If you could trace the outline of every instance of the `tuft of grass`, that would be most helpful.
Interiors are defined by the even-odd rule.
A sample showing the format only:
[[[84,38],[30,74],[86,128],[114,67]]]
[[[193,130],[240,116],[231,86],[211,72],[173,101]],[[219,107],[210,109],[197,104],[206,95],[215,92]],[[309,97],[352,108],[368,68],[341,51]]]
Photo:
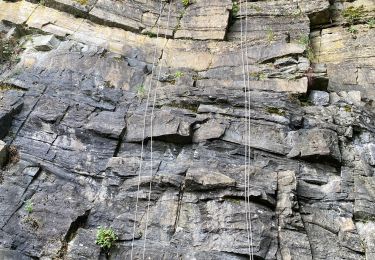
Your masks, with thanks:
[[[345,111],[348,112],[352,112],[352,107],[349,105],[345,105],[344,108]]]
[[[1,84],[0,82],[0,91],[14,90],[12,89],[15,89],[11,86],[7,84]]]
[[[310,39],[308,35],[301,35],[298,40],[298,42],[300,45],[307,46],[310,44]]]
[[[263,72],[252,72],[248,75],[254,79],[259,81],[263,81],[263,80],[267,79],[267,75]]]
[[[315,59],[315,55],[312,47],[310,46],[312,45],[309,45],[306,50],[306,57],[308,58],[310,62],[313,62]]]
[[[26,200],[25,203],[25,209],[29,215],[30,214],[33,212],[33,206],[34,206],[33,202],[29,199],[30,200]]]
[[[189,6],[191,3],[191,1],[189,0],[182,0],[182,3],[184,6],[185,7]]]
[[[86,5],[90,2],[87,0],[73,0],[76,2],[80,4],[81,5]]]
[[[146,97],[146,90],[144,86],[145,85],[139,85],[139,87],[138,85],[136,89],[137,91],[137,97],[140,99],[142,99]]]
[[[234,1],[232,5],[232,9],[231,11],[232,17],[234,17],[238,14],[239,10],[239,6],[237,1]]]
[[[367,23],[367,24],[370,29],[375,28],[375,18],[372,18],[368,20]]]
[[[152,32],[149,31],[144,34],[151,38],[156,38],[157,36],[158,35]]]
[[[306,56],[311,62],[315,59],[315,55],[312,47],[310,39],[308,35],[301,35],[299,39],[298,38],[298,43],[306,47]]]
[[[267,39],[268,43],[270,43],[274,41],[275,41],[276,37],[274,31],[273,32],[272,28],[268,28],[267,33]]]
[[[348,27],[348,32],[354,35],[355,34],[357,34],[358,30],[352,25]]]
[[[261,12],[262,10],[262,8],[258,6],[254,5],[250,5],[250,7],[249,8],[254,10],[258,12]]]
[[[342,13],[343,16],[349,25],[352,25],[360,21],[364,16],[364,12],[365,10],[363,5],[362,5],[358,7],[356,7],[352,6],[347,8]]]
[[[286,115],[285,111],[279,108],[275,107],[267,107],[266,109],[266,113],[267,112],[271,114],[274,114],[282,116],[285,116]]]
[[[304,15],[304,14],[300,8],[298,10],[294,11],[292,15],[294,18],[298,18]]]
[[[176,71],[174,75],[175,80],[176,79],[180,78],[184,76],[184,73],[180,71]]]
[[[95,242],[102,248],[106,250],[108,250],[112,247],[114,243],[118,238],[112,228],[109,228],[99,227],[98,232],[97,230],[96,240]]]

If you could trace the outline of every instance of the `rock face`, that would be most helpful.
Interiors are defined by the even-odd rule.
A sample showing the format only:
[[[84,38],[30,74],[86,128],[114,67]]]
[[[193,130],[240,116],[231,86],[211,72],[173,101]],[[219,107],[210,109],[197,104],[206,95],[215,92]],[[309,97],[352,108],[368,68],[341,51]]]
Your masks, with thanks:
[[[372,0],[279,0],[257,1],[199,0],[194,1],[88,0],[0,1],[0,259],[220,259],[229,260],[254,258],[272,260],[309,259],[375,259],[375,136],[374,111],[375,61],[373,57],[375,36],[374,21],[375,7]],[[113,229],[118,237],[107,251],[95,243],[99,226]]]

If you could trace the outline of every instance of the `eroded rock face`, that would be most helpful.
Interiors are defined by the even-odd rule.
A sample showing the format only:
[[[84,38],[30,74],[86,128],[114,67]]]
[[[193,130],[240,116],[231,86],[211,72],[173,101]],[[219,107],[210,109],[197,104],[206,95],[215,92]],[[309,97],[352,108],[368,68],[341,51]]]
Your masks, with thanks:
[[[371,1],[318,0],[288,1],[181,1],[101,0],[97,1],[47,0],[40,4],[30,1],[0,1],[0,146],[0,221],[0,259],[248,259],[251,253],[258,259],[373,259],[375,254],[375,186],[374,175],[375,155],[373,75],[374,5]],[[103,250],[95,243],[98,226],[112,228],[118,237],[110,251]]]

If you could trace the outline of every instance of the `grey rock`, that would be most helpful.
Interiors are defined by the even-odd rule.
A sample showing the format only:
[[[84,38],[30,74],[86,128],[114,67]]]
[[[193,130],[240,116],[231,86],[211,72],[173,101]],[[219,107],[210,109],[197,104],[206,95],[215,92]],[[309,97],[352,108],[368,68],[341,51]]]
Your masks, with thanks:
[[[356,218],[363,219],[371,218],[375,213],[374,211],[375,209],[374,205],[375,201],[375,195],[374,191],[375,181],[374,177],[367,177],[359,176],[354,178],[354,190],[355,194],[354,213]]]
[[[32,45],[36,50],[41,51],[49,51],[57,47],[59,43],[59,40],[53,35],[46,35],[44,36],[40,36],[32,38]]]
[[[309,130],[303,130],[296,132],[290,132],[289,138],[291,139],[291,143],[292,149],[288,155],[289,157],[314,158],[324,157],[330,159],[341,161],[341,155],[340,150],[338,144],[338,138],[336,133],[331,130],[325,129],[311,129]]]
[[[199,169],[201,168],[196,169],[192,168],[194,169],[189,169],[186,175],[185,184],[186,188],[190,190],[196,190],[203,189],[203,190],[219,188],[235,186],[235,180],[219,172],[209,171],[205,169]]]
[[[361,237],[365,242],[367,246],[366,247],[365,254],[366,258],[371,258],[375,256],[375,251],[373,250],[375,247],[375,236],[374,238],[375,224],[372,222],[358,222],[357,221],[356,226]]]
[[[184,38],[204,40],[212,39],[213,40],[223,40],[225,36],[227,26],[228,26],[227,22],[229,17],[229,10],[232,6],[231,1],[226,0],[222,1],[197,1],[188,6],[183,14],[180,22],[180,26],[177,30],[175,34],[175,38]]]
[[[219,138],[224,134],[225,130],[226,127],[215,120],[211,120],[203,124],[194,132],[193,137],[193,142],[197,142],[198,143],[207,140],[212,139]]]
[[[17,250],[0,249],[0,259],[3,260],[15,260],[13,259],[22,260],[29,260],[33,259],[31,258],[16,251]]]
[[[329,97],[330,99],[329,93],[322,91],[320,91],[314,90],[310,92],[309,98],[311,102],[315,105],[320,106],[324,106],[329,104]]]
[[[306,233],[299,231],[303,229],[304,224],[298,210],[298,202],[296,201],[297,181],[294,172],[290,171],[278,172],[278,185],[279,189],[276,210],[279,220],[279,228],[280,252],[282,259],[313,259],[310,249],[310,242]]]
[[[241,2],[197,0],[185,5],[180,1],[158,1],[132,0],[101,0],[97,1],[47,0],[43,6],[31,1],[0,1],[0,59],[7,41],[16,39],[11,59],[0,64],[0,139],[15,146],[20,154],[0,172],[0,249],[15,260],[25,256],[36,259],[130,259],[134,232],[133,259],[142,259],[145,242],[145,259],[249,259],[249,208],[251,215],[252,250],[256,259],[374,259],[374,165],[373,146],[375,142],[373,104],[373,32],[368,21],[374,15],[372,1],[285,0],[271,1],[245,1]],[[119,238],[107,256],[94,241],[98,226],[112,227]],[[348,7],[364,5],[363,17],[352,25],[357,34],[347,31],[348,22],[343,15]],[[329,105],[324,94],[324,104],[306,102],[306,93],[313,90],[330,92]],[[151,100],[148,104],[138,91],[141,85],[151,88]],[[251,91],[245,92],[243,62]],[[249,94],[251,113],[245,110],[245,94]],[[33,204],[33,212],[26,212],[25,203],[29,199]],[[142,124],[147,104],[146,127]],[[30,42],[34,37],[38,40],[36,48]],[[156,103],[151,103],[156,92]],[[159,30],[159,38],[153,37]]]
[[[125,127],[125,118],[124,112],[120,111],[114,112],[104,111],[94,116],[90,119],[88,123],[85,127],[88,129],[100,134],[109,136],[114,138],[118,138],[121,134],[123,130]]]

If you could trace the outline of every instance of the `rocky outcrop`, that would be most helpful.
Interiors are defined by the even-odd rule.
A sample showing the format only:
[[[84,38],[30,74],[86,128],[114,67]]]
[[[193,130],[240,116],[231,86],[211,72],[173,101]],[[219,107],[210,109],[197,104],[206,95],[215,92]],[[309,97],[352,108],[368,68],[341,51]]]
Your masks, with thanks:
[[[374,6],[372,1],[361,0],[240,1],[199,0],[193,1],[90,0],[0,1],[0,140],[0,259],[248,259],[251,252],[255,259],[371,259],[375,256],[374,210],[375,200],[374,187],[375,148],[373,93],[374,61],[372,57],[374,34]],[[99,226],[112,228],[118,237],[107,251],[95,243]],[[250,100],[251,111],[245,110]]]

